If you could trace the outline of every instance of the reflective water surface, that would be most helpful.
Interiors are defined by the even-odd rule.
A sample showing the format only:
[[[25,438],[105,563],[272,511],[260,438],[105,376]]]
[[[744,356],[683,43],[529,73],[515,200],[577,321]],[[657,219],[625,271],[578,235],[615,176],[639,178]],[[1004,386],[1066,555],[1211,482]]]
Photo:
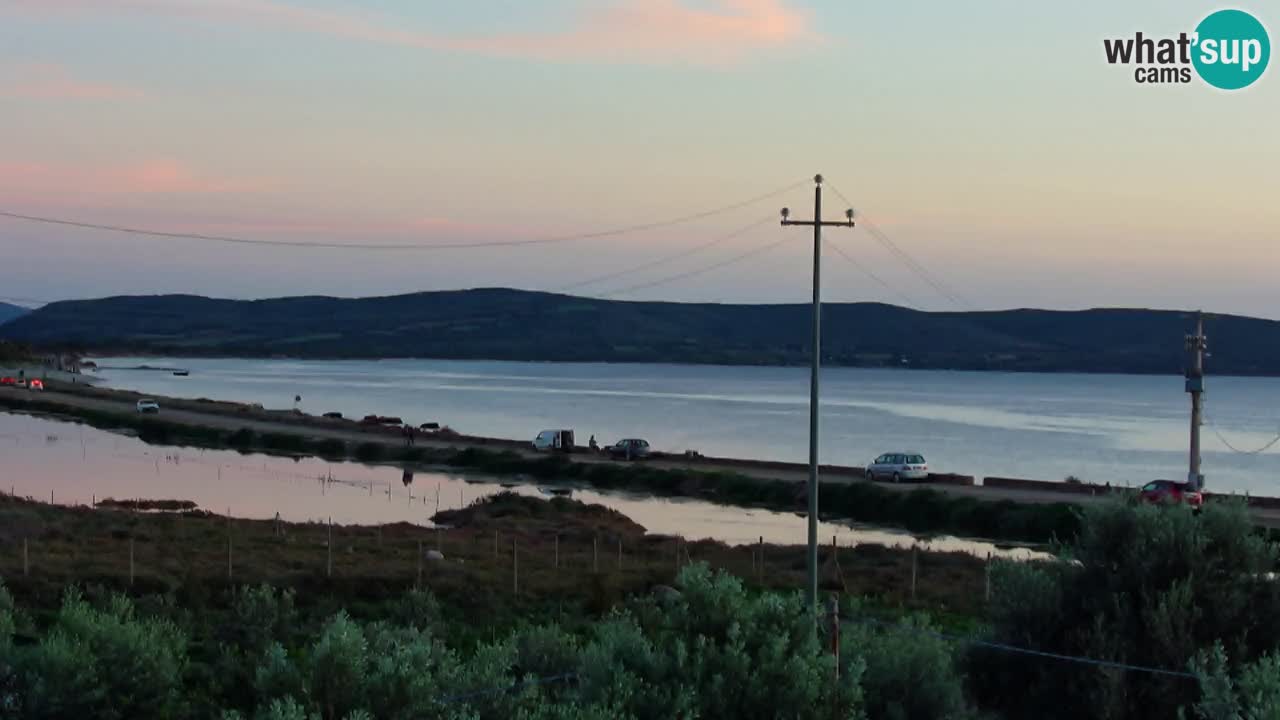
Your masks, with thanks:
[[[271,408],[288,408],[301,395],[301,409],[314,413],[337,411],[357,417],[372,413],[402,417],[415,423],[437,421],[472,434],[529,440],[544,428],[573,428],[584,443],[592,433],[602,442],[640,436],[662,450],[801,462],[807,461],[808,370],[804,368],[416,360],[349,361],[111,358],[97,374],[109,385],[174,396],[257,402]],[[860,465],[887,451],[920,451],[937,471],[1058,481],[1071,475],[1090,482],[1139,485],[1158,477],[1180,479],[1186,476],[1190,404],[1181,377],[826,368],[822,373],[822,462]],[[1280,378],[1209,377],[1203,445],[1204,470],[1212,489],[1280,496],[1280,445],[1256,456],[1231,451],[1218,434],[1240,450],[1257,449],[1280,432]],[[168,372],[115,369],[145,364],[190,369],[186,378]]]
[[[192,500],[205,510],[251,518],[281,517],[291,521],[331,519],[339,524],[371,524],[403,521],[428,526],[435,511],[462,507],[478,498],[506,490],[529,495],[549,496],[552,489],[503,479],[417,471],[407,485],[401,468],[319,460],[147,445],[136,438],[42,417],[0,413],[0,490],[55,503],[87,505],[107,497]],[[572,498],[617,509],[655,534],[677,534],[692,539],[710,538],[733,544],[753,543],[804,544],[807,522],[797,515],[715,505],[704,501],[655,498],[573,489]],[[908,534],[822,522],[819,535],[827,543],[834,535],[842,546],[867,543],[906,547],[916,543],[925,548],[1024,558],[1039,555],[1027,548],[1000,548],[990,543],[952,538],[919,541]]]

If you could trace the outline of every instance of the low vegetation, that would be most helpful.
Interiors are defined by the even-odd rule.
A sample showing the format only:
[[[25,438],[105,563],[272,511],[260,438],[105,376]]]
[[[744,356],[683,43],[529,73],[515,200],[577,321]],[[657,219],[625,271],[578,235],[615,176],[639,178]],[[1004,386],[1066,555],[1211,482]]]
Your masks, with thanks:
[[[962,628],[930,608],[895,608],[843,594],[838,653],[833,655],[830,616],[812,617],[795,589],[760,587],[701,561],[683,566],[671,587],[635,591],[596,611],[582,605],[553,612],[535,605],[494,612],[495,586],[473,585],[469,603],[457,604],[428,581],[422,588],[343,593],[319,584],[238,584],[210,593],[185,586],[124,594],[91,582],[62,588],[53,602],[39,602],[18,577],[0,592],[0,718],[187,718],[257,719],[459,718],[592,719],[741,718],[1195,718],[1211,720],[1276,717],[1280,712],[1280,634],[1273,621],[1280,604],[1272,573],[1278,547],[1249,530],[1243,506],[1220,502],[1196,516],[1182,508],[1136,507],[1115,503],[1085,510],[1079,536],[1061,546],[1064,562],[996,565],[990,604],[971,611],[977,623]],[[502,499],[464,519],[485,523],[583,510],[569,506]]]

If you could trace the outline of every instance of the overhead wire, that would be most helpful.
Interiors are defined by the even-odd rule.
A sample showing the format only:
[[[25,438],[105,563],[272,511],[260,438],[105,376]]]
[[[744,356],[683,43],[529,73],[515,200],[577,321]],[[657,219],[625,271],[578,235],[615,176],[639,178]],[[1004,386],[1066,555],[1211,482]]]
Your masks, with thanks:
[[[902,292],[885,281],[843,249],[837,244],[824,238],[824,244],[865,276],[899,299],[905,307],[912,309],[918,309],[916,305]]]
[[[844,622],[871,625],[904,632],[923,635],[950,642],[969,645],[1008,653],[1087,665],[1110,669],[1136,672],[1188,680],[1201,680],[1200,676],[1191,672],[1146,666],[1114,661],[1042,651],[971,637],[959,636],[907,625],[890,623],[873,618],[847,618]]]
[[[559,293],[602,282],[663,265],[681,259],[688,257],[716,246],[741,235],[745,232],[774,219],[775,215],[771,215],[743,227],[691,248],[638,265],[583,280],[557,288]]]
[[[1219,429],[1211,416],[1206,415],[1206,421],[1211,430],[1224,445],[1230,450],[1239,454],[1248,455],[1257,455],[1265,452],[1280,443],[1280,431],[1268,442],[1256,449],[1251,450],[1239,448],[1232,444]]]
[[[785,193],[802,185],[807,181],[800,181],[759,195],[710,209],[661,220],[574,234],[514,240],[501,240],[469,242],[376,244],[355,244],[297,240],[279,240],[168,231],[83,221],[65,218],[33,215],[0,209],[0,216],[23,221],[127,234],[139,236],[247,245],[326,249],[346,249],[366,251],[421,251],[510,247],[559,243],[616,236],[682,224],[732,211]]]
[[[869,218],[860,213],[858,225],[864,229],[892,253],[912,272],[935,291],[954,305],[963,309],[974,309],[973,305],[948,288],[945,283],[894,241]],[[851,208],[855,205],[835,186],[829,183],[826,185]]]
[[[691,270],[645,282],[636,284],[606,293],[596,293],[594,297],[606,299],[698,276],[730,266],[764,253],[788,242],[791,238],[782,238],[715,263]],[[757,222],[740,230],[739,234],[761,224]]]

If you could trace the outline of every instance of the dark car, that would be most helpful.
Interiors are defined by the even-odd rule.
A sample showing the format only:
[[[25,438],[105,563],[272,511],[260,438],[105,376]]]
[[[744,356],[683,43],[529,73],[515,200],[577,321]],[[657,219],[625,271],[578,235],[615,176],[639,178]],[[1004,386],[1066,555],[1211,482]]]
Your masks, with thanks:
[[[644,458],[648,456],[650,452],[650,448],[649,444],[646,440],[634,438],[620,440],[613,445],[606,447],[605,451],[611,458],[618,459],[634,460]]]
[[[1146,484],[1140,489],[1138,497],[1140,501],[1153,504],[1171,505],[1185,504],[1195,510],[1199,510],[1203,505],[1203,496],[1201,492],[1187,483],[1168,480],[1156,480]]]

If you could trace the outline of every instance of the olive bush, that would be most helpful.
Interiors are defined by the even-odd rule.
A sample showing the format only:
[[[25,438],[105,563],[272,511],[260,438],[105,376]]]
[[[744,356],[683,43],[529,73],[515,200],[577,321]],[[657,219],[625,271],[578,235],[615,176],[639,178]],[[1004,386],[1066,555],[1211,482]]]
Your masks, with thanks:
[[[1195,707],[1195,715],[1202,720],[1280,720],[1280,652],[1268,653],[1254,662],[1242,666],[1234,676],[1231,672],[1226,652],[1221,644],[1217,644],[1212,650],[1202,653],[1191,666],[1201,678],[1202,697]]]
[[[930,633],[932,628],[927,618],[906,618],[892,627],[850,622],[843,628],[841,638],[841,657],[847,665],[862,667],[861,684],[868,717],[886,720],[955,720],[969,716],[970,712],[965,699],[964,680],[958,670],[956,650],[951,643]]]
[[[1184,507],[1133,506],[1117,502],[1092,506],[1083,513],[1080,536],[1065,549],[1069,562],[1038,564],[1003,563],[993,571],[992,634],[996,640],[1033,649],[1158,668],[1185,669],[1198,654],[1221,642],[1227,655],[1251,662],[1278,645],[1280,630],[1271,621],[1280,610],[1280,593],[1268,576],[1277,562],[1277,547],[1255,532],[1248,511],[1241,503],[1214,502],[1197,516]],[[1189,679],[1045,660],[978,649],[967,658],[972,687],[981,704],[1012,717],[1071,718],[1167,718],[1198,701],[1201,689]]]
[[[21,718],[93,717],[98,718],[169,718],[183,715],[182,679],[187,662],[186,636],[168,621],[135,618],[132,602],[122,596],[112,597],[104,610],[91,607],[76,591],[68,591],[52,627],[35,646],[6,650],[13,668],[14,684],[12,704]]]

